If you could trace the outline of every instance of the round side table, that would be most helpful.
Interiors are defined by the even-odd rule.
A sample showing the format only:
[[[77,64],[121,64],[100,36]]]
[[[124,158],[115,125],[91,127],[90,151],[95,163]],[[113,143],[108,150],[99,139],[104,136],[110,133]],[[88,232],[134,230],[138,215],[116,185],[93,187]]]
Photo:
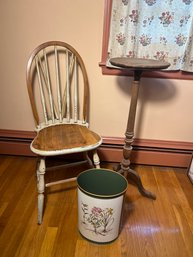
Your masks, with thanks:
[[[140,81],[143,71],[152,71],[164,69],[168,68],[171,65],[167,62],[156,60],[136,58],[120,57],[112,58],[109,60],[111,64],[117,67],[124,68],[133,71],[134,79],[131,86],[131,99],[128,119],[126,131],[125,136],[125,144],[123,148],[123,158],[116,172],[123,173],[125,177],[129,177],[131,181],[137,185],[139,191],[142,195],[152,199],[156,199],[156,197],[153,193],[149,191],[144,188],[140,177],[136,171],[130,168],[130,157],[132,149],[132,144],[134,140],[134,129],[136,112],[138,96]]]

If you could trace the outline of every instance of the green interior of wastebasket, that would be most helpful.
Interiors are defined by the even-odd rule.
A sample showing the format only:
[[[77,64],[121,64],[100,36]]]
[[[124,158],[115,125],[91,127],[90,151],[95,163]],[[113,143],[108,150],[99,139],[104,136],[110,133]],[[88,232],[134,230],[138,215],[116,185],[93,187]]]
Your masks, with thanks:
[[[106,169],[91,169],[83,172],[77,177],[77,181],[79,189],[89,195],[92,195],[96,197],[112,198],[122,194],[126,191],[128,183],[124,176],[116,172]]]

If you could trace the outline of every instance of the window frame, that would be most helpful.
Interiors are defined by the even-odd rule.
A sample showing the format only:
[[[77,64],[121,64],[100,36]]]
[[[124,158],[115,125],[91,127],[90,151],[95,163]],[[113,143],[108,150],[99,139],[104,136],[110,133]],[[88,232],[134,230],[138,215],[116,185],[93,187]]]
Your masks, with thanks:
[[[108,55],[108,45],[110,30],[111,13],[112,5],[112,1],[114,0],[105,0],[104,9],[103,33],[102,46],[102,52],[101,61],[99,64],[102,70],[102,74],[105,75],[112,75],[125,76],[132,75],[132,73],[127,70],[121,69],[115,69],[106,67],[106,62]],[[193,80],[193,73],[182,71],[155,71],[151,72],[144,72],[144,77],[150,77],[168,79],[174,79],[189,80]]]

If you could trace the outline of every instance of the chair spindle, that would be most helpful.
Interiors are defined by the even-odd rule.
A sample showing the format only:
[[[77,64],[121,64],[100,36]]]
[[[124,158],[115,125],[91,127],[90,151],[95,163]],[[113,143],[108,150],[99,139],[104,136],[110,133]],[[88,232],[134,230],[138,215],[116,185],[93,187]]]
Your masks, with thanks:
[[[67,122],[70,122],[70,79],[69,64],[69,51],[67,51],[66,58],[66,94],[67,100],[66,98],[67,111],[66,109],[67,113],[66,115],[67,119]]]
[[[38,79],[40,91],[41,104],[42,104],[43,111],[45,122],[47,125],[48,123],[48,117],[46,108],[45,97],[43,89],[42,78],[40,71],[39,64],[41,67],[41,60],[38,59],[38,57],[36,57],[36,66],[38,77]]]
[[[57,93],[58,103],[59,119],[60,122],[62,122],[62,113],[61,98],[61,94],[60,79],[58,63],[59,59],[58,61],[58,53],[56,45],[54,48],[55,52],[55,61],[56,77]]]
[[[48,67],[48,63],[47,56],[45,48],[43,51],[45,64],[46,74],[46,80],[44,81],[48,83],[45,83],[48,93],[49,97],[49,101],[51,114],[52,123],[54,123],[54,103],[52,95],[51,85],[50,80],[50,76]]]
[[[74,58],[75,65],[74,78],[74,121],[77,122],[78,118],[78,73],[77,64],[77,60],[75,56]]]

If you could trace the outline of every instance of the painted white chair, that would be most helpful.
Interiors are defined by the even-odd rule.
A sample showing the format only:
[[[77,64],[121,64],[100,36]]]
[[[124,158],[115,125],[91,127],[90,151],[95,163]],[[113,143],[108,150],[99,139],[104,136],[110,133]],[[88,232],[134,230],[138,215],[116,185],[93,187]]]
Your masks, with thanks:
[[[29,59],[27,66],[27,83],[28,91],[36,127],[37,134],[30,146],[32,151],[39,156],[37,168],[38,207],[38,224],[42,224],[42,219],[44,207],[44,197],[45,187],[60,183],[76,180],[76,178],[72,178],[48,183],[46,184],[44,178],[46,170],[46,165],[45,161],[47,156],[53,156],[71,154],[75,154],[83,152],[84,159],[78,163],[88,162],[91,167],[94,164],[96,168],[100,168],[100,161],[96,149],[101,145],[102,141],[100,136],[88,128],[89,88],[87,73],[82,59],[78,52],[71,46],[65,42],[55,41],[50,41],[42,44],[33,51]],[[93,154],[93,163],[88,156],[88,150]]]

